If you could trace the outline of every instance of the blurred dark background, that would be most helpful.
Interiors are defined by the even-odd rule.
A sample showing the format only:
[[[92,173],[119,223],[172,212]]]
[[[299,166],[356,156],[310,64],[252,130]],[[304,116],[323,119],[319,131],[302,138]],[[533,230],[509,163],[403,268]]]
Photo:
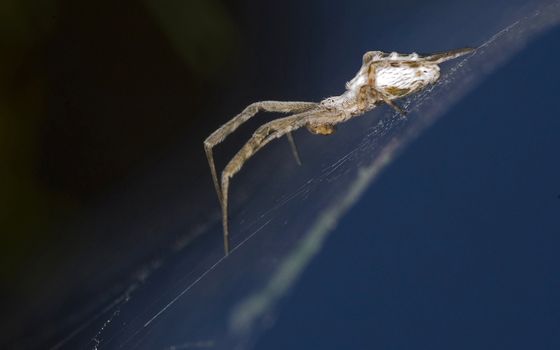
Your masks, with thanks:
[[[30,336],[43,329],[46,321],[60,322],[67,311],[65,305],[85,304],[96,292],[114,283],[120,271],[130,269],[154,252],[149,249],[166,246],[176,238],[146,234],[132,230],[113,230],[103,227],[76,230],[83,218],[108,201],[107,196],[124,191],[137,174],[143,174],[180,143],[184,161],[178,172],[187,183],[203,174],[206,182],[207,170],[199,165],[203,162],[202,139],[227,116],[208,118],[232,82],[238,85],[238,73],[250,36],[246,35],[244,7],[248,1],[200,0],[97,1],[93,2],[5,0],[0,5],[0,197],[0,270],[2,309],[2,340]],[[150,188],[154,191],[136,200],[146,205],[157,196],[156,192],[174,191],[161,181]],[[127,252],[128,244],[145,238],[145,242]],[[101,262],[123,268],[100,270]],[[143,216],[139,204],[128,215]],[[120,213],[116,213],[113,222],[118,222]],[[196,197],[188,198],[193,205]]]
[[[309,84],[297,83],[308,79],[320,85],[327,61],[313,61],[331,38],[322,37],[319,44],[312,42],[331,23],[308,20],[318,13],[313,3],[265,3],[253,0],[140,0],[80,2],[61,0],[5,0],[0,5],[0,121],[0,256],[2,325],[0,344],[35,347],[73,330],[78,323],[127,287],[126,277],[142,274],[140,266],[184,241],[189,230],[179,230],[216,217],[218,208],[202,146],[205,137],[251,102],[266,99],[291,100],[315,100],[340,91],[327,88],[315,89]],[[349,64],[352,70],[340,76],[341,85],[360,61],[362,48]],[[249,124],[241,133],[247,135],[258,122]],[[238,147],[242,137],[229,144]],[[380,3],[379,12],[391,5]],[[219,164],[225,156],[217,154]]]

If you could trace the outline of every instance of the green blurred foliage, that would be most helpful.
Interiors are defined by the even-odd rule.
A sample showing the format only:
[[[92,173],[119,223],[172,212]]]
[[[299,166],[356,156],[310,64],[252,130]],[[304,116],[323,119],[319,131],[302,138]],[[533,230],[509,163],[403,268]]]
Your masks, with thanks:
[[[76,225],[89,216],[88,205],[104,203],[103,194],[110,194],[113,186],[125,187],[127,178],[151,156],[167,149],[184,136],[184,130],[196,125],[197,112],[207,104],[213,90],[234,68],[240,39],[237,28],[224,2],[234,0],[137,0],[81,2],[72,0],[0,0],[0,272],[2,309],[8,321],[1,325],[6,334],[26,339],[35,319],[56,319],[65,316],[58,313],[68,300],[76,300],[115,279],[108,270],[98,274],[101,262],[121,262],[120,267],[137,264],[130,254],[111,248],[133,241],[134,231],[120,233],[106,245],[107,233]],[[96,281],[91,277],[98,272]]]
[[[224,67],[237,55],[236,48],[238,47],[239,35],[233,22],[222,2],[215,0],[145,0],[146,4],[152,11],[172,44],[192,70],[200,76],[211,78],[216,78]]]
[[[64,260],[71,254],[72,248],[64,245],[65,241],[60,232],[53,232],[54,225],[69,219],[81,209],[81,200],[75,194],[54,189],[40,175],[44,121],[53,116],[51,96],[57,93],[48,74],[48,54],[53,38],[73,37],[64,31],[72,27],[67,24],[81,22],[80,17],[69,21],[64,16],[88,17],[87,25],[104,26],[104,18],[98,18],[86,12],[66,11],[81,6],[70,1],[28,0],[1,0],[0,5],[0,278],[5,281],[10,280],[2,292],[19,293],[52,277],[44,271],[54,272],[60,265],[72,263]],[[238,48],[239,36],[234,23],[223,3],[217,0],[146,0],[130,6],[142,7],[151,14],[160,29],[161,40],[170,43],[191,73],[199,80],[212,85],[228,67]],[[86,122],[97,128],[107,127],[101,119],[92,118]],[[95,5],[108,13],[113,10],[111,1]],[[70,173],[73,169],[62,169],[62,173]],[[102,192],[103,188],[96,188],[93,192]],[[74,120],[81,116],[70,115]],[[35,275],[25,273],[35,270]],[[35,259],[38,254],[43,257]]]
[[[45,75],[38,67],[39,53],[55,24],[56,7],[53,2],[41,1],[3,0],[0,4],[0,69],[0,165],[0,235],[1,242],[0,263],[0,278],[11,278],[17,275],[27,256],[34,254],[46,237],[43,233],[52,216],[49,212],[58,205],[52,199],[52,194],[40,184],[36,176],[39,125],[45,110]]]

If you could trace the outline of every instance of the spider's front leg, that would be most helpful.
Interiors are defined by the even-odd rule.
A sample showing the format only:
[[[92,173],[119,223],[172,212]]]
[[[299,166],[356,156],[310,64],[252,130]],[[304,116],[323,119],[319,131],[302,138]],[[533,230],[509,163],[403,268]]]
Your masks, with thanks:
[[[381,91],[376,88],[376,84],[377,64],[384,64],[384,62],[374,62],[369,66],[368,73],[368,84],[363,86],[360,91],[360,99],[367,99],[366,95],[372,97],[377,100],[381,100],[389,106],[393,108],[395,111],[405,117],[407,112],[394,102],[387,96]]]
[[[403,116],[403,117],[406,116],[407,112],[402,108],[386,96],[382,93],[376,90],[375,91],[376,97],[378,97],[380,99],[395,110],[395,111]]]
[[[251,104],[247,107],[239,114],[233,118],[210,135],[204,142],[204,146],[214,185],[216,192],[220,201],[222,196],[218,181],[212,149],[218,144],[222,142],[227,136],[234,132],[237,128],[255,115],[260,111],[287,113],[300,113],[317,107],[317,103],[309,102],[294,102],[272,101],[262,101]],[[292,137],[288,134],[289,141],[297,161],[299,162],[299,156]]]
[[[346,120],[340,112],[318,109],[278,119],[265,124],[258,128],[249,140],[231,160],[222,172],[221,185],[222,195],[221,199],[224,241],[224,247],[226,256],[229,252],[228,206],[228,191],[230,179],[242,168],[243,164],[259,150],[271,141],[282,136],[311,123],[321,124],[321,123],[334,125],[342,121]]]

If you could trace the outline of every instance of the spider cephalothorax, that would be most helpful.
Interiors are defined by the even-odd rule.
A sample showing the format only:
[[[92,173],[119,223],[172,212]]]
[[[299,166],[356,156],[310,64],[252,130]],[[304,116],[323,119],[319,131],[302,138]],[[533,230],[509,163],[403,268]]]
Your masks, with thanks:
[[[361,67],[355,77],[346,84],[346,90],[342,95],[327,98],[319,103],[309,102],[295,102],[263,101],[252,104],[209,136],[204,142],[205,151],[208,159],[215,189],[221,205],[224,236],[224,248],[227,255],[229,251],[228,210],[228,195],[229,181],[252,155],[274,139],[287,135],[297,162],[300,163],[299,157],[291,132],[305,126],[312,134],[329,135],[335,132],[337,124],[365,113],[381,103],[386,103],[400,113],[405,113],[393,100],[412,94],[437,81],[440,75],[439,63],[473,52],[471,47],[428,55],[389,53],[378,51],[369,51],[364,54]],[[212,152],[213,147],[222,141],[242,124],[260,111],[286,113],[291,115],[271,121],[258,128],[249,140],[230,161],[223,170],[220,183],[218,179]]]

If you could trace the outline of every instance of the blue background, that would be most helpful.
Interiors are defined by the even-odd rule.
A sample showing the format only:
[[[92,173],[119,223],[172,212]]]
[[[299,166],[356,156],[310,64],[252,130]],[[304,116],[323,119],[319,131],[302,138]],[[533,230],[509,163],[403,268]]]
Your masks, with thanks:
[[[404,154],[390,165],[376,183],[341,221],[318,257],[303,275],[299,284],[282,306],[275,326],[258,343],[258,349],[409,349],[560,349],[560,281],[558,277],[560,265],[560,111],[558,99],[560,72],[556,58],[560,53],[560,30],[555,29],[535,41],[511,61],[499,69],[411,145]]]

